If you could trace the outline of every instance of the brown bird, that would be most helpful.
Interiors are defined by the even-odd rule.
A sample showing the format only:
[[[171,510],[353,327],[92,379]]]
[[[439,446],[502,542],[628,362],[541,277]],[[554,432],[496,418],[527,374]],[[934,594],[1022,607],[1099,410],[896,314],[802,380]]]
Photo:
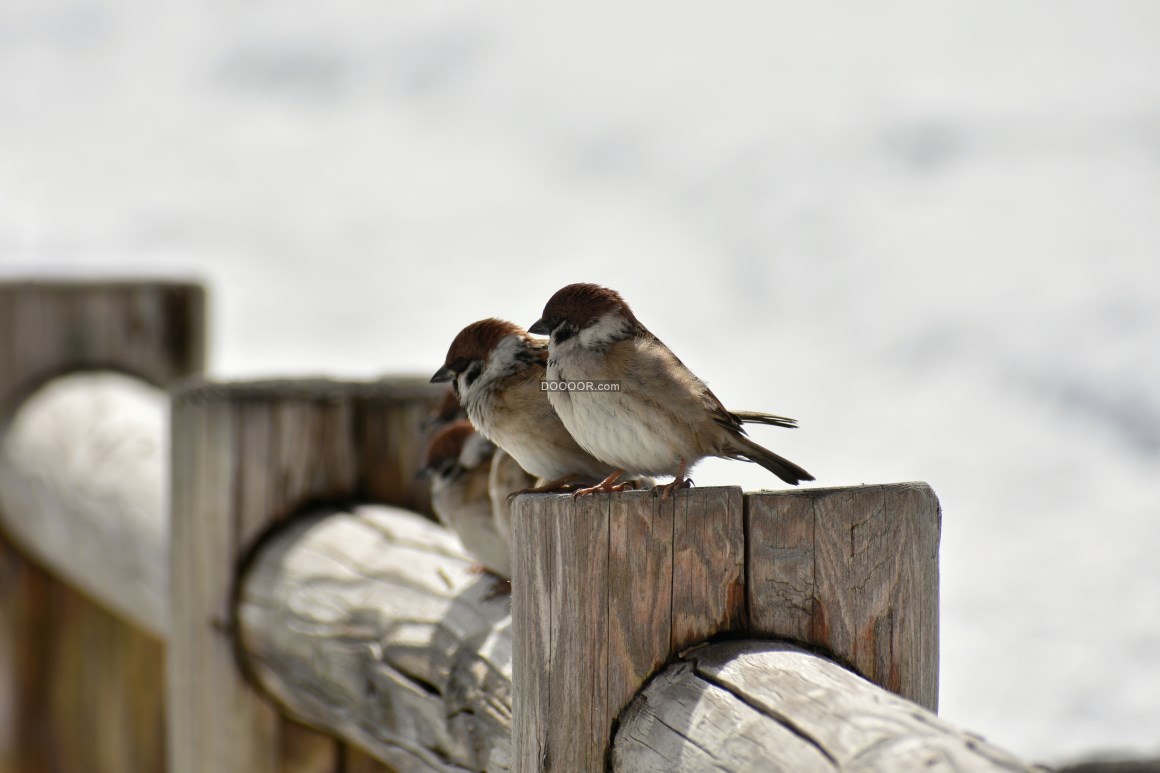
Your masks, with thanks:
[[[571,284],[556,292],[546,304],[542,316],[528,331],[550,336],[547,378],[556,382],[599,381],[617,384],[620,391],[548,391],[548,397],[567,430],[587,452],[616,469],[598,485],[575,493],[618,490],[615,481],[622,473],[675,476],[673,483],[660,487],[665,498],[674,488],[688,486],[685,475],[699,460],[711,456],[756,462],[790,485],[815,479],[807,470],[748,439],[742,424],[757,423],[796,428],[796,420],[765,413],[728,411],[708,387],[636,318],[626,301],[614,290],[591,284]]]
[[[425,419],[423,424],[424,428],[434,432],[455,421],[467,418],[466,413],[460,404],[453,388],[448,386],[442,397]]]
[[[501,448],[497,448],[492,458],[488,484],[490,499],[498,533],[510,546],[511,540],[512,502],[514,495],[532,490],[538,485],[543,486],[545,481],[538,482],[518,464],[515,459]]]
[[[492,318],[469,324],[455,338],[449,348],[444,364],[432,377],[432,382],[451,382],[471,422],[480,433],[511,455],[526,472],[549,483],[536,490],[553,490],[570,481],[597,482],[613,472],[614,467],[598,460],[582,448],[567,430],[554,409],[542,384],[548,355],[546,343],[535,339],[514,323]]]
[[[432,438],[427,448],[425,473],[429,475],[432,506],[439,520],[458,535],[466,551],[476,558],[486,570],[503,579],[511,579],[510,543],[507,536],[500,533],[489,493],[489,479],[495,446],[477,433],[467,420],[459,420],[446,426]]]

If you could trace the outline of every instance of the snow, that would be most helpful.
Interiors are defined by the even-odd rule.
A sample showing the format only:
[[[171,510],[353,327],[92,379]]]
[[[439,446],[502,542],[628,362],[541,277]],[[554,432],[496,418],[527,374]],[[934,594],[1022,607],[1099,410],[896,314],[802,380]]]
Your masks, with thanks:
[[[755,437],[817,474],[819,486],[925,479],[943,501],[941,715],[1029,758],[1050,762],[1097,751],[1160,754],[1160,265],[1160,5],[1148,0],[845,4],[597,2],[581,4],[224,0],[9,0],[0,6],[0,271],[5,275],[172,275],[203,278],[213,287],[212,371],[219,376],[433,373],[459,327],[492,314],[530,325],[552,292],[570,281],[597,281],[620,289],[644,321],[731,406],[797,416],[801,430],[755,429]],[[697,484],[780,485],[758,467],[722,460],[698,468]]]

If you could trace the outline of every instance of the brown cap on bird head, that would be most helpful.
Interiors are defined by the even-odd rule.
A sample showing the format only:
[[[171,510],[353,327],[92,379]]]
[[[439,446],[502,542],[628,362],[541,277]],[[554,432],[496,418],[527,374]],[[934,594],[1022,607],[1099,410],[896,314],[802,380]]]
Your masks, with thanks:
[[[444,427],[433,436],[429,442],[426,450],[425,463],[421,473],[426,474],[441,474],[449,472],[456,466],[465,444],[475,430],[469,421],[464,419],[453,422]]]
[[[612,289],[589,283],[578,283],[568,285],[558,291],[549,299],[540,318],[529,328],[529,332],[539,335],[549,335],[563,323],[569,323],[573,329],[581,330],[609,312],[616,312],[632,323],[634,327],[642,327],[627,303],[619,293]]]
[[[474,362],[485,362],[491,353],[502,340],[512,335],[527,336],[527,332],[514,323],[494,318],[489,318],[471,324],[461,330],[450,345],[444,364],[431,378],[431,383],[454,381],[458,374],[464,371]]]

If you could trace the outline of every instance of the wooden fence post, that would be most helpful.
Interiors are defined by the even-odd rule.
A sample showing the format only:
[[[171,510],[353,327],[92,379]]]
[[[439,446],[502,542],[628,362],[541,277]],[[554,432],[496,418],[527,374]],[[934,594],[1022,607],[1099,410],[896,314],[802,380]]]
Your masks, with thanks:
[[[14,724],[0,733],[0,771],[7,773],[69,769],[78,766],[99,773],[153,772],[164,767],[164,645],[41,568],[0,537],[0,691]],[[52,378],[83,370],[117,370],[161,388],[204,369],[204,289],[192,284],[153,282],[0,282],[0,440],[25,399]]]
[[[939,503],[933,491],[926,484],[897,484],[750,494],[746,496],[749,543],[748,593],[750,616],[749,634],[788,638],[819,647],[875,683],[934,712],[938,705],[939,630],[938,599],[938,552],[941,522]]]
[[[932,709],[937,703],[937,555],[939,516],[937,499],[925,484],[892,485],[744,495],[734,487],[684,490],[663,503],[646,492],[599,495],[574,502],[567,496],[522,496],[515,503],[513,529],[513,748],[516,771],[597,771],[605,768],[613,724],[647,678],[660,666],[687,647],[722,633],[794,638],[818,646],[885,687]]]
[[[414,479],[422,451],[422,421],[441,392],[416,379],[357,384],[326,381],[298,381],[187,385],[174,393],[172,432],[172,642],[169,665],[170,773],[270,772],[292,770],[329,770],[348,754],[338,743],[285,720],[259,696],[239,670],[235,650],[234,597],[239,576],[257,540],[275,523],[311,504],[340,503],[369,499],[422,511],[427,509],[426,492]],[[323,767],[304,767],[311,757]],[[283,748],[294,745],[295,755]]]

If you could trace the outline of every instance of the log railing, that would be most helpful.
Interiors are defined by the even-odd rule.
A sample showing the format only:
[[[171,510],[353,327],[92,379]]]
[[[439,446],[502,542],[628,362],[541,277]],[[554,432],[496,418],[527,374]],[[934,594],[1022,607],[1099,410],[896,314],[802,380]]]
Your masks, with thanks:
[[[165,393],[156,390],[200,369],[203,357],[201,290],[184,285],[0,285],[0,425],[7,427],[0,464],[0,526],[7,540],[0,606],[0,688],[19,726],[0,742],[0,770],[186,771],[783,770],[1025,769],[1021,762],[937,719],[939,509],[932,491],[922,483],[753,493],[718,487],[679,492],[665,502],[638,491],[573,500],[563,495],[521,496],[514,505],[513,596],[476,573],[455,538],[426,517],[426,493],[415,477],[432,389],[409,379],[356,383],[312,380],[227,384],[188,382]],[[154,388],[106,376],[80,375],[36,393],[53,376],[99,368],[135,374]]]
[[[244,661],[260,686],[291,715],[337,736],[353,740],[399,770],[501,770],[511,767],[511,620],[507,596],[495,596],[491,579],[468,572],[473,562],[445,529],[408,511],[384,506],[362,506],[343,512],[323,509],[297,519],[261,546],[240,589],[238,612],[239,636]]]
[[[0,771],[18,773],[83,769],[97,773],[157,771],[165,766],[164,637],[167,629],[168,521],[164,511],[165,403],[162,388],[204,369],[204,291],[196,285],[175,283],[0,282],[0,546],[0,712],[7,718],[0,736]]]
[[[421,485],[415,478],[421,455],[422,424],[439,393],[426,383],[406,379],[368,384],[316,380],[229,384],[193,383],[174,391],[172,433],[172,632],[168,662],[171,769],[172,773],[232,771],[258,772],[282,770],[281,750],[287,738],[325,758],[342,757],[332,740],[287,722],[275,706],[263,698],[239,668],[236,601],[242,590],[238,580],[278,524],[314,505],[375,501],[419,510],[427,508]],[[322,660],[315,660],[317,668],[338,668]]]
[[[874,771],[878,772],[987,770],[1020,771],[1029,767],[1012,756],[940,720],[935,714],[880,688],[822,656],[787,642],[764,640],[733,640],[692,648],[654,678],[621,715],[611,753],[612,770],[640,773],[670,773],[674,771]]]

